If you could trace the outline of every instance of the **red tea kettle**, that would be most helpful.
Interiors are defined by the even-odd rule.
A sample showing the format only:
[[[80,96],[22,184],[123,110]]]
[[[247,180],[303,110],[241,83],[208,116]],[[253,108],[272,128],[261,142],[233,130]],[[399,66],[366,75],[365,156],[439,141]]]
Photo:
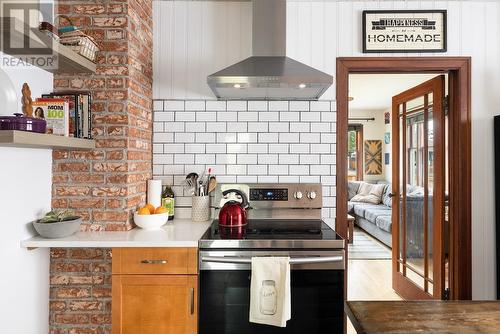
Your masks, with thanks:
[[[232,228],[233,227],[239,227],[247,225],[247,214],[246,210],[249,206],[247,198],[245,194],[239,190],[235,189],[229,189],[222,192],[223,197],[229,195],[227,194],[233,193],[241,197],[242,201],[240,202],[233,200],[228,201],[224,205],[220,210],[219,215],[219,226],[224,227]]]

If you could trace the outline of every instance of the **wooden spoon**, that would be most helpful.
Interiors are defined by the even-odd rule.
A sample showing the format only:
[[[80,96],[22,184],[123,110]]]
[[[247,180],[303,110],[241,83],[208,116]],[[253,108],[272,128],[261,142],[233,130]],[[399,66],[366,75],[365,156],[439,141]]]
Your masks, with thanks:
[[[209,181],[208,188],[208,193],[210,193],[214,191],[217,186],[217,181],[215,177],[213,176],[211,176]]]

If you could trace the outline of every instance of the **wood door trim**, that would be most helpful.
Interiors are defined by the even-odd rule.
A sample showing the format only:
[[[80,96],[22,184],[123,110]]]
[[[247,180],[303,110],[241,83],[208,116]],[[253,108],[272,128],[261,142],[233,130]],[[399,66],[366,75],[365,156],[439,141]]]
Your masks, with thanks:
[[[350,73],[449,73],[450,101],[449,108],[450,112],[449,137],[451,143],[449,152],[450,200],[449,220],[450,224],[450,299],[472,299],[472,293],[471,194],[471,57],[337,57],[336,70],[337,134],[347,134],[348,118],[348,77]],[[345,219],[347,212],[347,136],[341,135],[337,137],[337,173],[336,178],[337,184],[336,211],[337,232],[342,236],[347,236],[347,226]]]

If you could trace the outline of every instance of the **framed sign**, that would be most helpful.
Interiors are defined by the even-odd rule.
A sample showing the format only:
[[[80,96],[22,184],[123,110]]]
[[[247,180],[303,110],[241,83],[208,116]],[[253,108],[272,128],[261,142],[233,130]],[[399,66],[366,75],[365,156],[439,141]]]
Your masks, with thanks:
[[[363,53],[370,53],[429,52],[446,52],[447,44],[447,35],[446,10],[368,10],[363,12]]]

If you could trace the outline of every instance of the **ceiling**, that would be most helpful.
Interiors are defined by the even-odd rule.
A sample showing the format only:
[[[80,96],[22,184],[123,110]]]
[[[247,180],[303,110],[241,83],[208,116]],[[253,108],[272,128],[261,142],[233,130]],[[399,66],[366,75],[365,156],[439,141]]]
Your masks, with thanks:
[[[351,74],[349,77],[349,96],[355,98],[349,104],[349,110],[386,110],[392,107],[392,96],[396,95],[406,90],[432,78],[438,74]]]

